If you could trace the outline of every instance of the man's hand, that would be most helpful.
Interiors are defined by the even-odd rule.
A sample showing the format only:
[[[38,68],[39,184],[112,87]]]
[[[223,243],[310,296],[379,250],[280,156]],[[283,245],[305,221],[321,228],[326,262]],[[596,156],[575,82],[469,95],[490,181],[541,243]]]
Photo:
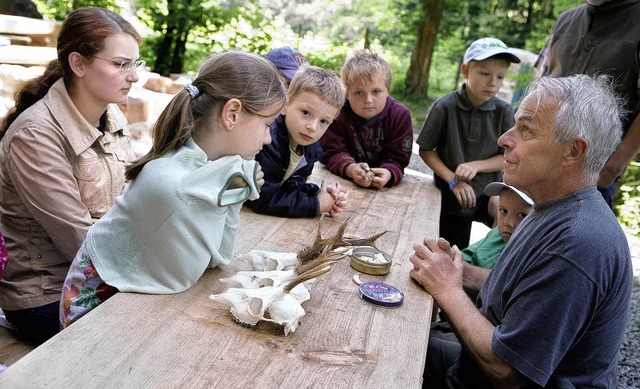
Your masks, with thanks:
[[[465,261],[463,264],[463,288],[474,301],[490,272],[490,269],[475,266]]]
[[[461,251],[455,245],[453,249],[445,239],[441,238],[439,239],[425,239],[423,244],[417,244],[413,246],[414,253],[410,258],[411,263],[414,265],[414,269],[410,271],[410,276],[423,286],[426,290],[437,301],[452,292],[456,293],[462,290],[463,260]]]

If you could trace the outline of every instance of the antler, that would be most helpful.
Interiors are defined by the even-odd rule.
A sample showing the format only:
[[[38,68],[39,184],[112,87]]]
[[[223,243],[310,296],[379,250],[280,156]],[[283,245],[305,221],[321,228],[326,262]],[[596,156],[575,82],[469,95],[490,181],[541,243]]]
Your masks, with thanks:
[[[296,286],[301,283],[308,280],[315,278],[328,272],[331,270],[331,264],[322,264],[304,273],[299,275],[291,281],[284,287],[284,291],[288,293]]]
[[[297,274],[302,274],[322,264],[329,264],[331,265],[338,262],[347,256],[341,252],[336,255],[328,255],[332,248],[328,245],[324,247],[324,248],[318,257],[310,261],[305,264],[302,263],[294,269]]]
[[[370,246],[376,248],[375,241],[380,237],[388,232],[386,229],[385,231],[381,232],[370,237],[366,238],[347,237],[343,236],[342,239],[343,243],[335,244],[334,247],[353,246]]]
[[[334,248],[336,244],[343,243],[344,232],[349,221],[349,218],[344,221],[334,236],[326,239],[322,238],[321,231],[323,216],[320,217],[318,224],[317,234],[313,244],[304,248],[298,252],[297,256],[301,264],[304,264],[318,257],[323,250],[327,247]],[[342,244],[343,247],[346,244]]]
[[[313,244],[304,248],[297,253],[297,256],[301,264],[305,264],[315,259],[328,247],[329,250],[347,246],[370,246],[376,248],[375,241],[380,237],[389,231],[384,231],[367,238],[347,237],[345,235],[345,230],[350,219],[349,218],[344,221],[334,236],[330,238],[324,239],[321,234],[322,217],[319,219],[316,237]]]

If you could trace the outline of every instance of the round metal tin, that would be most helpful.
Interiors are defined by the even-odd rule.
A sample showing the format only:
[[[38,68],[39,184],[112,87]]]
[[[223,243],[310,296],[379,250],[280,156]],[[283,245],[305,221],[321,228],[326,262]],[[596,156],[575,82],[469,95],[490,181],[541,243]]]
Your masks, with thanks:
[[[368,282],[363,284],[359,288],[359,293],[361,298],[366,301],[373,304],[386,307],[397,307],[403,304],[404,294],[396,288],[387,284],[379,282]]]
[[[373,275],[383,275],[389,273],[392,262],[391,257],[386,253],[372,247],[359,247],[353,249],[350,263],[353,268],[363,273]]]

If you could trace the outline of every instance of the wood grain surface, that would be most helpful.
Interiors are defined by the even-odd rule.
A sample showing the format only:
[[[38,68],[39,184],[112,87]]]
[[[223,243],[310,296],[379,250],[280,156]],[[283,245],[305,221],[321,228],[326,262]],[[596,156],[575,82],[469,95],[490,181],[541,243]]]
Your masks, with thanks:
[[[421,386],[433,299],[409,277],[411,246],[426,236],[437,237],[440,195],[429,175],[406,175],[400,186],[378,190],[357,188],[354,184],[332,175],[319,164],[310,179],[318,184],[323,178],[331,183],[337,181],[350,192],[346,210],[336,217],[323,219],[323,236],[332,235],[346,218],[350,218],[346,233],[366,237],[384,230],[389,231],[378,240],[378,248],[389,253],[393,259],[392,271],[386,276],[360,275],[363,281],[382,281],[397,287],[405,294],[404,304],[397,308],[384,308],[367,303],[360,298],[352,276],[359,273],[350,267],[348,258],[339,263],[328,273],[309,285],[311,299],[302,305],[306,312],[296,332],[285,336],[281,326],[262,322],[252,328],[243,327],[234,322],[227,306],[210,300],[207,296],[227,289],[218,279],[249,268],[242,261],[234,261],[225,268],[209,269],[195,286],[180,294],[170,295],[117,294],[73,325],[27,355],[0,374],[0,387],[244,388],[417,388]],[[244,207],[242,213],[242,222],[236,245],[236,254],[253,249],[287,252],[294,252],[313,242],[319,219],[292,219],[258,215]]]

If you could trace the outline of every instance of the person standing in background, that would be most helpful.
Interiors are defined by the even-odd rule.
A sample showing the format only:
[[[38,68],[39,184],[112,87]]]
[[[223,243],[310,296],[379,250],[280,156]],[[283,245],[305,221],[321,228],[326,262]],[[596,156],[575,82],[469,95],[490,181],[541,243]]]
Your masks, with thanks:
[[[503,161],[502,151],[496,140],[514,124],[512,106],[495,97],[501,86],[511,64],[521,62],[500,39],[485,37],[472,42],[466,50],[460,70],[466,80],[459,90],[450,93],[435,101],[429,108],[421,131],[416,141],[420,148],[418,153],[427,166],[433,170],[435,182],[442,194],[439,228],[441,236],[453,245],[463,248],[468,246],[473,221],[481,222],[490,227],[494,224],[495,214],[490,213],[489,198],[483,192],[484,187],[491,182],[500,181]]]
[[[626,167],[636,154],[640,146],[640,25],[640,0],[587,0],[586,3],[562,13],[558,18],[552,33],[536,64],[540,76],[569,76],[578,74],[595,75],[606,74],[613,78],[615,92],[622,98],[623,118],[623,136],[621,145],[612,154],[602,170],[597,185],[604,198],[611,208],[618,179],[622,176]]]

